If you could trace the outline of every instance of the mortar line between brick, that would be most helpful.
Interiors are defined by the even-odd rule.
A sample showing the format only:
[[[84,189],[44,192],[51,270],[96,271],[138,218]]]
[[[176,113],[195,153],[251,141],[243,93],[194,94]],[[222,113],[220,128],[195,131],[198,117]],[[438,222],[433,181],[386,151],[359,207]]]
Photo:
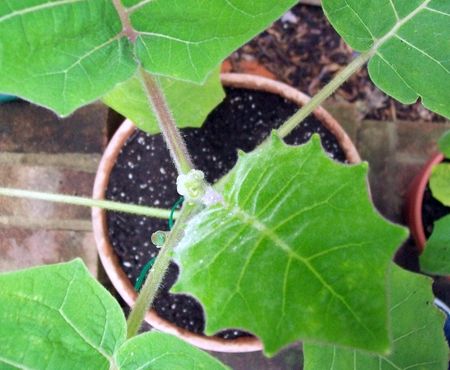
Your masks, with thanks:
[[[55,230],[82,231],[92,231],[92,225],[90,220],[81,220],[77,219],[67,220],[57,220],[53,219],[47,220],[40,220],[23,217],[11,216],[0,216],[0,229],[16,228],[29,229],[36,230],[34,229]]]
[[[90,173],[95,173],[97,169],[100,158],[100,154],[70,153],[51,154],[45,153],[20,153],[4,152],[0,154],[0,165],[9,165],[13,166],[22,165],[27,165],[45,167],[50,167],[75,170]]]

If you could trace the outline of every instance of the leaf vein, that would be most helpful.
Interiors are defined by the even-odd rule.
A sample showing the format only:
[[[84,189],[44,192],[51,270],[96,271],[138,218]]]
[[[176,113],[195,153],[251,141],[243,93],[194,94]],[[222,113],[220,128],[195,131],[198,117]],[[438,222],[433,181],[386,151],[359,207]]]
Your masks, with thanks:
[[[450,70],[449,70],[438,60],[426,52],[407,40],[403,38],[397,34],[395,34],[395,37],[405,43],[419,52],[424,55],[435,63],[439,65],[445,71],[450,74]]]
[[[401,80],[411,91],[415,92],[415,91],[404,78],[384,56],[384,55],[379,52],[381,51],[376,51],[376,53],[385,64],[398,76]]]
[[[425,7],[425,9],[431,12],[432,12],[446,16],[450,16],[450,13],[446,13],[442,11],[435,9],[427,7]]]
[[[325,289],[326,289],[339,300],[355,319],[370,335],[374,336],[374,333],[366,326],[362,320],[356,313],[342,295],[337,292],[333,288],[307,259],[296,252],[285,242],[271,229],[263,223],[257,220],[237,207],[233,208],[235,209],[230,210],[233,215],[249,226],[264,234],[273,241],[275,246],[276,246],[288,254],[288,256],[292,257],[298,260],[315,276]],[[334,196],[342,187],[334,193],[330,196]]]
[[[371,36],[372,40],[374,40],[376,39],[369,28],[365,23],[360,16],[352,7],[347,1],[348,0],[344,0],[348,7],[357,18],[364,27],[370,36]]]
[[[1,23],[9,19],[16,17],[20,17],[26,14],[40,11],[46,9],[53,8],[69,4],[81,2],[85,2],[88,0],[62,0],[58,2],[49,2],[42,4],[19,10],[13,12],[0,17],[0,23]]]

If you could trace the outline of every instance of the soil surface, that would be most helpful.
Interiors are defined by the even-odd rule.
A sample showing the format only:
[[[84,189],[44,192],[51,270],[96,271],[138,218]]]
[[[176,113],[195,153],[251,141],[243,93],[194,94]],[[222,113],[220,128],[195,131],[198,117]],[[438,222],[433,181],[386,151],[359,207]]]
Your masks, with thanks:
[[[227,98],[211,113],[202,127],[197,129],[183,129],[182,132],[196,167],[204,171],[208,181],[213,183],[229,171],[237,161],[237,148],[250,152],[269,134],[272,129],[277,127],[293,114],[297,109],[296,105],[276,95],[248,90],[227,88]],[[117,162],[112,171],[106,197],[116,201],[167,208],[171,208],[179,197],[176,191],[176,171],[161,135],[150,135],[137,130],[128,140],[121,152]],[[127,275],[134,284],[145,264],[158,253],[158,249],[150,241],[151,234],[158,230],[168,230],[167,221],[108,211],[107,217],[111,242]],[[202,333],[204,329],[204,316],[200,304],[190,296],[169,294],[168,291],[177,278],[178,270],[176,265],[172,264],[166,277],[162,288],[155,302],[155,308],[160,316],[192,332]],[[334,136],[313,117],[309,117],[286,138],[287,144],[297,144],[306,143],[313,133],[318,133],[322,140],[322,144],[332,158],[344,162],[345,156]],[[249,334],[234,330],[228,330],[217,335],[226,338],[233,338]]]
[[[232,55],[230,59],[234,71],[240,72],[240,63],[251,60],[256,60],[267,68],[280,80],[307,93],[312,96],[318,91],[358,55],[342,39],[334,30],[326,18],[322,8],[298,4],[271,27]],[[404,105],[388,97],[371,82],[365,67],[355,74],[334,94],[333,99],[340,101],[344,100],[355,104],[361,119],[390,120],[402,120],[445,121],[444,118],[429,111],[419,102],[412,105]]]

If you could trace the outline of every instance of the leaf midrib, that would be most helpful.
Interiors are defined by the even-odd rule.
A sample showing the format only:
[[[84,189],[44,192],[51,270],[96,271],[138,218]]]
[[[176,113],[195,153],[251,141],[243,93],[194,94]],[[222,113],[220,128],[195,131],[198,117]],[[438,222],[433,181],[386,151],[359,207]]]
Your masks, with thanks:
[[[389,32],[388,32],[381,38],[375,41],[371,49],[373,54],[384,44],[393,37],[395,37],[398,31],[401,27],[407,23],[422,11],[427,8],[427,6],[432,0],[425,0],[422,4],[406,16],[403,18],[398,20],[394,25]],[[363,23],[366,28],[368,26],[364,23]],[[394,13],[394,15],[396,14],[398,13]]]
[[[70,288],[77,276],[74,274],[68,284],[68,286],[64,296],[63,301],[58,308],[51,306],[46,303],[36,299],[23,295],[15,294],[13,298],[33,302],[34,304],[43,305],[48,309],[54,312],[58,313],[65,322],[82,340],[110,363],[112,364],[113,358],[100,347],[96,345],[79,330],[67,316],[64,312],[63,307],[68,297]]]
[[[361,327],[365,329],[372,337],[376,337],[374,332],[367,327],[362,320],[356,313],[342,295],[335,291],[332,286],[328,283],[309,261],[308,259],[298,254],[270,228],[262,222],[256,219],[237,206],[233,207],[225,208],[230,215],[233,216],[257,231],[261,233],[274,242],[274,244],[289,255],[288,264],[293,258],[304,264],[304,265],[318,280],[322,285],[328,291],[341,302],[355,319]],[[260,243],[257,243],[252,250],[251,255],[259,247]],[[329,201],[329,197],[325,201],[315,205],[318,206],[325,204]],[[230,297],[239,291],[239,285],[238,285],[235,293],[230,295]],[[242,269],[244,269],[249,264],[245,264]],[[310,206],[307,210],[311,209]]]

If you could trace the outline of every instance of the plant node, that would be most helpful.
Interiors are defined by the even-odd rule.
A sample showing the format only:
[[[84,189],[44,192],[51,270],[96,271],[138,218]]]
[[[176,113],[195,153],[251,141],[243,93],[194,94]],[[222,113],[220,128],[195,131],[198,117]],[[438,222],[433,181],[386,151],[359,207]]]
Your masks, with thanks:
[[[183,196],[186,200],[195,202],[199,202],[206,192],[207,185],[204,179],[205,177],[203,172],[199,170],[193,169],[186,174],[182,174],[178,176],[177,181],[177,190],[179,194]]]

